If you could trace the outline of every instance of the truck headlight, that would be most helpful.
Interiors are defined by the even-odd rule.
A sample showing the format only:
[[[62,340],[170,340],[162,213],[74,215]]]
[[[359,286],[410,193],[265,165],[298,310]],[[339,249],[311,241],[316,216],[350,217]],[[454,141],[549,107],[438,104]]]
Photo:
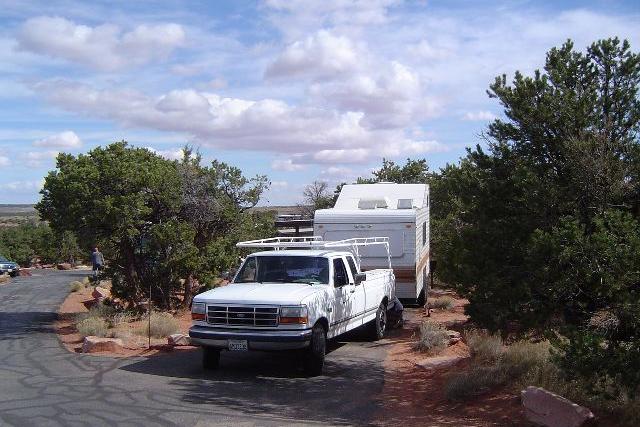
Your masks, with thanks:
[[[303,305],[301,306],[282,306],[280,309],[280,324],[308,324],[308,311],[307,306]]]
[[[192,320],[205,320],[206,312],[206,304],[204,303],[200,303],[194,302],[192,305]]]

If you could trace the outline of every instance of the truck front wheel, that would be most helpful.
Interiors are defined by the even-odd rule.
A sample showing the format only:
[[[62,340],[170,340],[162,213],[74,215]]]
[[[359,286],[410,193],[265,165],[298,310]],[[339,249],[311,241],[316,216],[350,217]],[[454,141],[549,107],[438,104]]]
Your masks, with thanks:
[[[203,364],[203,368],[206,370],[213,370],[219,367],[220,354],[220,350],[216,348],[208,347],[202,347],[203,356],[202,360]]]
[[[322,374],[326,351],[326,333],[322,325],[317,324],[313,327],[312,332],[311,341],[309,347],[305,350],[304,357],[304,366],[305,372],[309,375],[314,376]]]
[[[370,323],[369,327],[370,335],[371,339],[375,341],[383,338],[385,334],[387,325],[387,313],[386,306],[382,302],[377,310],[376,314],[376,318]]]

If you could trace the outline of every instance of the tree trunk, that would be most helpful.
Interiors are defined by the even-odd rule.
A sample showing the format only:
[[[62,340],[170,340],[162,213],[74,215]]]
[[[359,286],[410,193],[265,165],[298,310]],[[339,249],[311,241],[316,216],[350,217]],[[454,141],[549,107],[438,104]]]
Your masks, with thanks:
[[[193,274],[189,274],[187,278],[184,283],[184,297],[182,303],[183,308],[187,308],[190,307],[193,297],[193,291],[198,284],[198,280],[194,278]]]

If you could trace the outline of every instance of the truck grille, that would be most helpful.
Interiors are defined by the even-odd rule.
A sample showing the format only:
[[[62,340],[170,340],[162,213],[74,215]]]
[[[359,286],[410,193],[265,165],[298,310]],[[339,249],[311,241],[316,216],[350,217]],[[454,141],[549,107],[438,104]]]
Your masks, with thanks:
[[[266,306],[236,306],[214,305],[207,306],[207,322],[211,324],[218,325],[245,326],[268,327],[278,325],[278,308]]]

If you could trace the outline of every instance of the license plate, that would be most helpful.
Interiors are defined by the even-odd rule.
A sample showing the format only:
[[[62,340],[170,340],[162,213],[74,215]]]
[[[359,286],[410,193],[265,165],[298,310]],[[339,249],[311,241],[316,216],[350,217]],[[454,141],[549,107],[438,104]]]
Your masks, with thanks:
[[[228,340],[228,349],[231,351],[248,351],[248,345],[247,340]]]

